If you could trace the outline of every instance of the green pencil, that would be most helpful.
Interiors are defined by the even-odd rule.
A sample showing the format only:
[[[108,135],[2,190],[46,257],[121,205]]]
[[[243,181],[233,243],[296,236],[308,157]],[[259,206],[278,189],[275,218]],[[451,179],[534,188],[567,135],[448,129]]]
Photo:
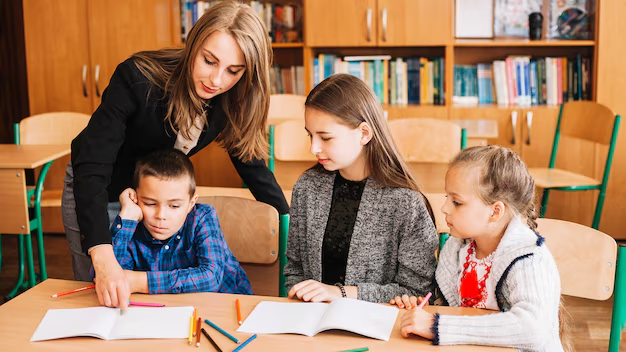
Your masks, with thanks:
[[[346,350],[338,351],[339,352],[358,352],[369,351],[368,347],[364,347],[362,348],[358,348]]]

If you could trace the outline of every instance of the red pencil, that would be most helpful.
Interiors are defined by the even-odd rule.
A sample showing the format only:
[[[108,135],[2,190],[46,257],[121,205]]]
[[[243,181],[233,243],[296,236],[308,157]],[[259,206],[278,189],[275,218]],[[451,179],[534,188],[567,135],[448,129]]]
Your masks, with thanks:
[[[92,285],[64,292],[58,293],[53,294],[52,297],[54,298],[70,294],[83,291],[90,289],[94,289],[95,288],[95,284],[93,285]]]

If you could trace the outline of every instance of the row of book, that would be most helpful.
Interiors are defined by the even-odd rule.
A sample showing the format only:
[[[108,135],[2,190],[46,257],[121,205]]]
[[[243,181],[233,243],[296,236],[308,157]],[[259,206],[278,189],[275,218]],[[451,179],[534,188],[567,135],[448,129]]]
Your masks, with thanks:
[[[591,58],[578,56],[572,58],[562,57],[544,57],[510,56],[502,60],[496,60],[491,63],[483,63],[476,65],[454,65],[454,90],[453,103],[464,105],[491,104],[527,106],[536,105],[558,105],[564,102],[576,100],[591,100]]]
[[[271,94],[291,94],[304,95],[304,66],[298,66],[282,67],[275,65],[270,72]]]
[[[268,2],[254,1],[250,1],[250,5],[264,23],[273,42],[302,42],[302,7],[298,4],[279,4]],[[193,0],[180,0],[181,16],[181,34],[184,43],[191,28],[204,13],[211,7],[223,0],[213,0],[209,1]]]
[[[444,58],[440,57],[431,58],[419,57],[396,58],[392,59],[390,55],[363,56],[346,56],[342,57],[331,54],[319,54],[313,61],[313,84],[316,85],[324,79],[335,73],[344,73],[351,74],[360,78],[373,90],[381,104],[401,104],[444,105],[445,101],[445,65]]]

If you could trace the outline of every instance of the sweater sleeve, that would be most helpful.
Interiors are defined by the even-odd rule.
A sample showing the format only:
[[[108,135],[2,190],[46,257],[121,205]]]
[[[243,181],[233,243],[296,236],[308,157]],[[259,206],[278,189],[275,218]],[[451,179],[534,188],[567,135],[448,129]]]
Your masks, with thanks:
[[[134,85],[138,78],[132,68],[133,62],[129,59],[118,66],[102,96],[102,102],[92,116],[87,127],[72,141],[72,166],[74,174],[74,195],[76,203],[77,218],[81,234],[83,251],[87,252],[90,247],[101,244],[111,244],[111,234],[109,230],[109,221],[107,213],[108,195],[107,188],[111,182],[112,169],[119,150],[124,143],[127,119],[136,111],[138,104],[132,91]]]
[[[273,173],[267,167],[264,159],[258,159],[247,162],[243,162],[237,156],[231,156],[231,160],[235,168],[242,179],[249,188],[251,192],[257,200],[273,206],[277,209],[280,214],[287,214],[290,210],[282,191],[275,178]]]
[[[548,256],[536,254],[513,263],[506,279],[505,290],[509,293],[507,299],[511,305],[510,311],[478,316],[462,316],[440,315],[436,320],[434,329],[437,333],[432,343],[441,345],[464,344],[471,344],[506,347],[511,347],[529,351],[545,351],[545,344],[554,339],[550,335],[556,329],[550,324],[558,324],[558,314],[560,299],[560,287],[559,274],[553,261]]]
[[[424,296],[433,290],[434,276],[436,264],[434,256],[438,241],[435,227],[421,198],[416,196],[400,205],[398,209],[404,209],[404,213],[400,216],[398,256],[397,270],[394,280],[390,284],[358,283],[358,298],[364,300],[372,302],[387,302],[396,296],[405,294],[417,296]]]
[[[284,274],[286,278],[285,285],[288,291],[294,285],[304,280],[304,272],[302,264],[303,254],[301,244],[305,241],[306,229],[306,208],[302,198],[304,194],[300,184],[296,183],[293,190],[292,195],[290,214],[290,220],[286,253],[288,259],[284,269]]]

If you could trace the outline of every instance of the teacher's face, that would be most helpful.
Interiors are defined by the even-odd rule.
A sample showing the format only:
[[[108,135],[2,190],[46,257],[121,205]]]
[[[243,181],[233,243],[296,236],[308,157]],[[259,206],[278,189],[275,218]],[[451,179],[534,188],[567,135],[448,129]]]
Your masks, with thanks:
[[[210,99],[229,90],[237,83],[244,73],[246,67],[244,56],[239,46],[233,37],[220,31],[217,31],[208,36],[199,51],[194,61],[193,74],[193,80],[196,91],[199,97],[206,100]]]

